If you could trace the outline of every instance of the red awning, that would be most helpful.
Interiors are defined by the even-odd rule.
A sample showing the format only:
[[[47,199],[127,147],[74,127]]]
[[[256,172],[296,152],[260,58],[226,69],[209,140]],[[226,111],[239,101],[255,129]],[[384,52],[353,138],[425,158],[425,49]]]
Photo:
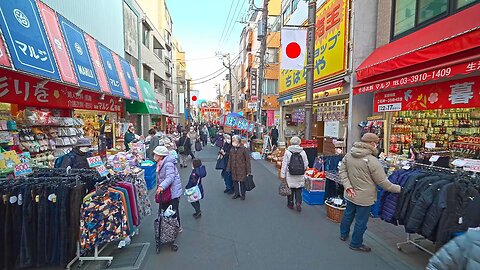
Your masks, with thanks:
[[[447,57],[480,47],[480,3],[467,9],[397,40],[375,50],[356,70],[357,80],[363,84],[367,81],[377,81],[392,76],[387,73],[394,72],[398,74],[401,72],[410,72],[415,69],[414,66],[427,62]]]

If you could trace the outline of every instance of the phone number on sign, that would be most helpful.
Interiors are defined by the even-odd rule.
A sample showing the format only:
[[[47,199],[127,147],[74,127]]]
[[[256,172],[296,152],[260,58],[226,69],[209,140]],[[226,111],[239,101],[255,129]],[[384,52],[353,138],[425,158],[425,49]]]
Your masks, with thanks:
[[[393,86],[405,85],[410,83],[411,84],[419,82],[424,82],[430,80],[434,80],[450,76],[451,72],[451,68],[443,68],[445,69],[434,70],[436,71],[427,72],[406,77],[393,81]]]

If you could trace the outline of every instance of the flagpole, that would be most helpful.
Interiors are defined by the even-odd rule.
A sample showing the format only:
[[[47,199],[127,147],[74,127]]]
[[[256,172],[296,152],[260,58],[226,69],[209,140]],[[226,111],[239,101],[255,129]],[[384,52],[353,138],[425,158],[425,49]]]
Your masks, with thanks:
[[[316,0],[310,0],[308,7],[308,18],[307,41],[307,62],[306,69],[307,73],[306,80],[306,92],[305,115],[305,120],[304,118],[305,128],[304,137],[307,141],[312,139],[312,132],[313,124],[312,126],[313,106],[313,98],[314,76],[314,61],[315,39],[315,33],[316,11]]]

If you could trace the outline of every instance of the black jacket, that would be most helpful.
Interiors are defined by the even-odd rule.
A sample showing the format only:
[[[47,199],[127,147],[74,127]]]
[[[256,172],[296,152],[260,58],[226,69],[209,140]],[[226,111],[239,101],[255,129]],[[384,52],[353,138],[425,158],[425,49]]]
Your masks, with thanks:
[[[73,148],[72,151],[65,155],[60,166],[60,168],[66,168],[69,166],[73,169],[88,169],[89,167],[87,159],[88,157],[92,157],[90,153],[86,153],[81,151],[77,148]]]
[[[417,202],[425,191],[432,185],[437,182],[441,180],[441,178],[437,175],[432,175],[423,178],[419,180],[415,186],[415,188],[412,193],[412,195],[409,201],[409,205],[406,212],[404,219],[405,224],[408,224],[409,219],[412,212]]]
[[[419,173],[421,174],[416,174],[411,176],[408,180],[401,192],[398,201],[397,206],[394,217],[397,221],[398,219],[398,224],[403,225],[405,224],[405,221],[406,215],[409,205],[410,200],[416,185],[419,180],[420,179],[429,175],[426,173]]]
[[[434,197],[433,201],[431,205],[428,209],[423,221],[423,224],[421,228],[421,235],[434,242],[436,241],[436,231],[438,227],[438,223],[442,215],[444,208],[440,205],[444,204],[444,201],[446,196],[446,192],[450,186],[454,185],[454,183],[450,183],[440,188],[440,191],[438,191],[438,195]]]
[[[182,153],[179,152],[179,154],[186,155],[190,155],[191,153],[191,149],[192,145],[190,139],[188,137],[184,136],[183,136],[179,139],[177,147],[184,146],[184,152]]]

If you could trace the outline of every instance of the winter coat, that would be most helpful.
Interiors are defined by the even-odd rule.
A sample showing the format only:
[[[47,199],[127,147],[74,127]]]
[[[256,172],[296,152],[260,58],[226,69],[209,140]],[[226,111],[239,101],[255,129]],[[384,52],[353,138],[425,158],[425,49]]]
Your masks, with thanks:
[[[222,148],[221,147],[223,146],[224,142],[224,136],[222,135],[217,135],[216,139],[215,140],[215,144],[214,142],[215,146]]]
[[[383,167],[376,157],[377,151],[373,146],[367,143],[360,142],[356,142],[349,153],[343,158],[342,163],[339,169],[340,182],[345,188],[345,198],[355,204],[362,206],[372,206],[376,200],[377,194],[376,184],[385,190],[396,193],[400,193],[401,189],[399,185],[393,184],[389,181]],[[356,193],[355,198],[349,197],[346,192],[347,188],[353,188]]]
[[[453,183],[442,186],[439,192],[438,190],[438,195],[434,197],[433,201],[431,205],[428,209],[421,228],[421,235],[434,242],[436,241],[436,230],[444,209],[441,205],[443,204],[446,196],[446,192],[450,185],[451,186],[455,184]]]
[[[229,159],[227,166],[227,172],[231,172],[233,181],[240,182],[245,182],[247,175],[251,174],[251,164],[250,157],[247,149],[243,146],[238,147],[231,147]]]
[[[193,187],[197,185],[197,181],[200,191],[201,191],[202,199],[204,198],[204,191],[202,183],[202,178],[206,177],[207,173],[206,169],[204,165],[201,166],[192,170],[188,183],[185,188],[188,189]]]
[[[161,186],[165,190],[171,187],[172,199],[179,198],[182,194],[183,190],[182,189],[182,185],[179,173],[176,165],[177,161],[173,156],[169,155],[164,158],[164,159],[157,169],[157,186]]]
[[[407,213],[410,200],[416,185],[419,180],[429,175],[429,174],[425,172],[421,172],[423,173],[413,175],[409,178],[407,182],[403,188],[401,193],[399,194],[399,198],[395,213],[395,219],[398,220],[398,224],[403,225],[405,224],[406,213]]]
[[[130,148],[129,144],[136,141],[136,137],[135,134],[129,131],[127,131],[124,136],[124,145],[127,152],[128,150],[129,152]]]
[[[278,139],[279,135],[279,133],[278,129],[274,128],[273,130],[272,128],[271,135],[272,139]]]
[[[191,141],[188,137],[182,136],[179,140],[177,144],[177,150],[179,146],[184,146],[184,152],[182,153],[179,152],[179,154],[187,156],[191,154],[192,153],[191,151],[192,145]]]
[[[154,135],[155,136],[152,136],[148,144],[148,148],[146,151],[146,157],[151,160],[153,160],[154,156],[154,154],[153,152],[158,145],[159,145],[159,141],[160,141],[158,136]]]
[[[187,136],[193,144],[198,138],[198,135],[196,131],[189,131],[187,135]]]
[[[225,142],[222,147],[221,150],[223,150],[224,154],[223,153],[223,158],[224,158],[226,163],[228,164],[229,157],[231,148],[232,148],[232,145],[229,143]]]
[[[289,173],[288,166],[293,153],[300,153],[303,160],[305,171],[308,167],[308,158],[305,152],[301,146],[297,145],[290,145],[285,152],[282,163],[281,172],[281,178],[287,179],[286,180],[289,188],[299,188],[304,187],[305,183],[304,175],[292,175]]]
[[[89,152],[86,153],[77,148],[73,148],[70,152],[66,154],[63,158],[60,168],[66,168],[69,166],[73,169],[86,169],[90,168],[88,163],[87,158],[91,157],[91,153]]]
[[[427,267],[427,270],[475,270],[480,269],[480,230],[476,229],[472,229],[464,234],[456,237],[443,247],[431,258]]]

